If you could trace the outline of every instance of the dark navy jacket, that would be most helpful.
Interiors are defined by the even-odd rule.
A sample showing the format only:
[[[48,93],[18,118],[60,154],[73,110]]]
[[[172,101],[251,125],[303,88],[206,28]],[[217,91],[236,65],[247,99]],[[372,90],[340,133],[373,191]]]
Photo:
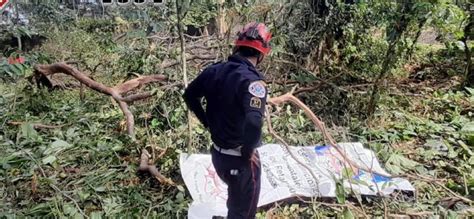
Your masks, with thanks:
[[[246,58],[236,55],[231,55],[227,62],[217,63],[206,68],[195,80],[190,83],[183,96],[189,108],[194,112],[197,117],[205,127],[209,128],[213,142],[219,147],[227,149],[234,148],[242,146],[242,156],[248,158],[253,149],[261,144],[261,134],[262,120],[264,115],[267,93],[264,81],[264,78]],[[207,103],[206,110],[203,109],[201,101],[204,96]]]

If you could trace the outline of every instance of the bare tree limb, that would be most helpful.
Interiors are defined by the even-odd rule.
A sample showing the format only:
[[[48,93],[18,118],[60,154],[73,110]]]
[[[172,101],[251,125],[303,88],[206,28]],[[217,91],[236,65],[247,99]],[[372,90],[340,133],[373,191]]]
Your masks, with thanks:
[[[151,92],[142,92],[144,93],[132,94],[128,96],[124,97],[123,97],[122,101],[129,103],[144,99],[146,99],[155,95]]]
[[[131,91],[147,84],[166,80],[166,76],[162,75],[155,75],[141,76],[113,87],[109,87],[92,79],[75,68],[72,67],[63,62],[47,65],[39,64],[34,66],[35,72],[35,76],[37,83],[41,82],[40,78],[44,78],[57,73],[63,73],[71,76],[83,84],[92,89],[101,93],[112,96],[114,100],[118,103],[126,119],[127,125],[127,133],[135,140],[134,125],[134,118],[127,104],[137,100],[150,97],[152,94],[147,92],[128,96],[124,98],[120,95]]]
[[[151,83],[158,82],[166,80],[166,76],[162,75],[150,75],[148,76],[141,76],[137,78],[127,81],[112,88],[113,89],[115,90],[120,94],[126,93],[141,86]]]
[[[343,149],[342,149],[328,132],[326,128],[324,123],[310,110],[308,106],[303,103],[302,101],[297,98],[290,92],[281,96],[275,97],[268,100],[268,103],[275,105],[280,105],[286,102],[289,102],[294,104],[304,111],[304,112],[310,119],[313,123],[321,132],[326,142],[337,151],[354,172],[358,169],[360,169],[371,174],[375,173],[379,175],[387,177],[391,177],[390,175],[382,173],[375,172],[368,168],[362,167],[348,158],[346,154]]]

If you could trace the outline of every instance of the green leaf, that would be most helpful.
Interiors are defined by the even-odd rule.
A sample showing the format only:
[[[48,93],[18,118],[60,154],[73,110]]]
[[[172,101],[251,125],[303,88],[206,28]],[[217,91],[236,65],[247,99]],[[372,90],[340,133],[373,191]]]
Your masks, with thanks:
[[[178,202],[182,202],[184,200],[184,196],[182,192],[180,192],[176,195],[176,199]]]
[[[10,65],[10,70],[17,76],[21,76],[22,74],[22,70],[19,66],[18,64],[12,64],[14,65]]]
[[[116,144],[116,145],[112,147],[112,150],[118,152],[116,151],[121,151],[123,149],[123,145],[119,144]]]
[[[78,193],[78,195],[81,201],[83,202],[87,200],[87,198],[91,197],[90,196],[90,193],[86,192],[87,191],[80,190]]]
[[[66,202],[63,206],[63,210],[64,214],[66,214],[68,216],[74,216],[79,213],[78,211],[74,206],[74,205],[67,203]]]
[[[474,146],[474,122],[468,122],[462,127],[461,132],[464,136],[465,135],[467,142],[469,145]]]
[[[444,152],[448,150],[448,148],[444,141],[440,139],[428,139],[425,144],[423,145],[431,149],[433,149],[439,151],[444,151]]]
[[[52,143],[51,144],[43,153],[43,154],[47,155],[56,154],[62,151],[71,147],[72,147],[72,145],[65,141],[58,139]]]
[[[120,212],[122,207],[121,200],[119,197],[112,197],[108,198],[105,198],[103,201],[103,208],[106,213],[106,215],[111,215],[116,214]]]
[[[101,187],[97,187],[93,189],[97,192],[102,192],[106,191],[106,188],[103,186],[99,186]]]
[[[355,218],[352,212],[349,208],[346,207],[344,210],[343,214],[343,218],[346,219],[353,219]]]
[[[94,211],[90,213],[89,217],[92,219],[101,219],[102,217],[102,213],[99,211]]]
[[[474,154],[472,151],[472,150],[469,149],[468,145],[466,145],[463,141],[459,140],[457,141],[460,146],[471,156],[473,156]]]
[[[465,88],[469,93],[471,96],[474,96],[474,89],[473,88],[465,87]]]
[[[36,138],[38,135],[36,131],[31,123],[23,123],[21,126],[22,136],[28,138]]]
[[[459,216],[455,211],[449,210],[448,212],[447,219],[455,219],[459,218]]]
[[[396,174],[400,174],[407,170],[411,170],[415,168],[415,167],[419,165],[418,163],[407,158],[402,155],[395,153],[388,158],[388,159],[386,163],[386,167],[391,173]]]
[[[34,214],[39,214],[50,213],[52,209],[50,203],[40,203],[31,208],[28,213],[33,215]]]
[[[346,197],[345,190],[343,184],[341,180],[337,180],[336,183],[336,198],[338,203],[340,204],[344,204],[346,201]]]
[[[48,165],[46,164],[51,164],[58,159],[55,157],[57,156],[51,155],[48,156],[42,159],[43,164]]]
[[[467,123],[462,127],[461,132],[465,133],[474,134],[474,122],[470,122],[468,123]]]
[[[342,171],[342,175],[344,179],[351,179],[354,175],[352,168],[344,168]]]

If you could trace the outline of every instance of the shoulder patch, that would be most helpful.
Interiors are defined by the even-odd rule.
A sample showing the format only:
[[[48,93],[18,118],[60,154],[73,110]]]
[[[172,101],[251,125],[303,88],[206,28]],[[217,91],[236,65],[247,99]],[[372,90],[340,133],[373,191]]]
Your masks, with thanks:
[[[264,98],[266,94],[266,90],[265,85],[263,81],[255,81],[250,84],[248,89],[251,94],[255,96],[260,98]]]
[[[261,99],[256,97],[252,97],[250,100],[250,107],[257,108],[261,108]]]

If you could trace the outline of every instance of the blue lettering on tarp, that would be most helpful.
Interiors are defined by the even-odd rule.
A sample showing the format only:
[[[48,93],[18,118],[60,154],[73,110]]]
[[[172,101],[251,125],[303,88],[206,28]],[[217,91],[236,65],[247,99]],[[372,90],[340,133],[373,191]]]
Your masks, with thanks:
[[[374,183],[384,182],[388,182],[392,180],[388,177],[383,176],[378,174],[373,174],[373,179],[372,179]]]
[[[373,173],[375,174],[372,174],[372,181],[375,183],[386,182],[390,182],[391,180],[391,178],[387,177],[377,174]],[[359,170],[357,175],[353,176],[353,179],[357,180],[361,180],[361,179],[366,173],[365,171],[361,170]]]
[[[364,171],[360,170],[359,170],[357,175],[353,176],[353,179],[360,180],[361,176],[365,174]]]
[[[330,147],[326,145],[321,145],[323,146],[315,146],[315,151],[317,155],[322,155],[320,156],[324,155],[325,152],[330,149]]]

